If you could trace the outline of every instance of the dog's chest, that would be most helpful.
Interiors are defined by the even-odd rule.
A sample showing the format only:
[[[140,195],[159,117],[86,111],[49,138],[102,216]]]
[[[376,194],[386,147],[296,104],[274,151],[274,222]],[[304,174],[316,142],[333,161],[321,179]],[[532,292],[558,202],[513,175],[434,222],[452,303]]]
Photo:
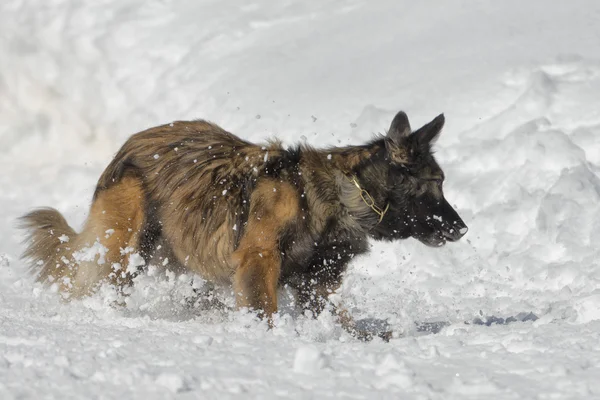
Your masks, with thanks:
[[[335,279],[344,272],[349,261],[356,256],[367,251],[368,245],[366,237],[356,235],[349,231],[336,226],[330,226],[329,230],[316,234],[303,230],[296,230],[288,236],[282,244],[282,270],[281,279],[283,283],[300,278],[305,279],[318,279],[325,275]]]

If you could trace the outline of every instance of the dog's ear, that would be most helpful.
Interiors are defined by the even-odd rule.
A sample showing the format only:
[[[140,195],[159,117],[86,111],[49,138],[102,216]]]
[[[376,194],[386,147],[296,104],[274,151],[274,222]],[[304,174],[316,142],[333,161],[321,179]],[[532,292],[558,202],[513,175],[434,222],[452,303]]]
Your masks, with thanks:
[[[403,142],[403,138],[407,138],[411,133],[411,129],[409,121],[407,116],[405,112],[399,111],[393,119],[387,134],[387,138],[391,141],[398,145]]]
[[[398,164],[406,164],[410,162],[409,158],[408,139],[411,134],[411,129],[407,114],[400,110],[396,115],[392,121],[385,140],[387,153],[392,162]]]
[[[427,145],[435,143],[440,134],[445,122],[445,118],[443,114],[440,114],[430,122],[425,125],[413,133],[414,137],[415,137],[418,144],[423,145]]]

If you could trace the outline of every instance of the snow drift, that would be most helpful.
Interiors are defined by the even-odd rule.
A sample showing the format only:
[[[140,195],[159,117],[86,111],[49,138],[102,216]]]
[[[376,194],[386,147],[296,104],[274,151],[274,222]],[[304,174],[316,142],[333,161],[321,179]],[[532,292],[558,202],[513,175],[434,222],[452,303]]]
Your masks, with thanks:
[[[590,0],[550,4],[541,0],[467,3],[457,0],[421,3],[402,1],[241,2],[125,1],[86,2],[55,0],[41,3],[7,0],[0,5],[0,330],[0,398],[74,397],[89,396],[163,398],[177,393],[183,397],[337,397],[430,398],[591,398],[600,394],[600,197],[600,65],[598,50],[600,4]],[[352,305],[355,316],[386,319],[402,336],[388,344],[355,342],[326,316],[314,321],[285,309],[272,332],[248,315],[226,311],[232,297],[209,288],[197,277],[150,272],[141,278],[125,309],[111,307],[115,297],[109,288],[90,299],[69,305],[34,283],[19,260],[21,233],[14,229],[16,218],[35,206],[56,206],[75,227],[83,222],[98,177],[112,155],[132,132],[177,119],[207,118],[251,141],[277,136],[288,144],[302,140],[317,146],[359,143],[384,130],[397,110],[405,109],[416,127],[444,111],[448,123],[437,145],[437,158],[448,176],[444,192],[471,229],[462,242],[431,250],[413,240],[392,244],[374,243],[371,255],[354,260],[339,296]],[[481,315],[509,316],[532,311],[540,320],[485,327],[461,323]],[[445,321],[451,324],[435,335],[421,335],[412,321]],[[190,307],[188,302],[193,289],[210,291],[212,298]]]

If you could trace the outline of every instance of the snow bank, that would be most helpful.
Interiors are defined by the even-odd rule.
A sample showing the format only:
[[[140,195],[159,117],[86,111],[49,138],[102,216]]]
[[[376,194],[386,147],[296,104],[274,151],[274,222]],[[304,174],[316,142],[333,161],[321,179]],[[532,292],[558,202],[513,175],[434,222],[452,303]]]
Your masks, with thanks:
[[[4,0],[0,5],[0,346],[0,398],[58,398],[86,396],[162,398],[175,395],[195,397],[294,397],[421,398],[591,398],[599,395],[600,336],[600,65],[598,53],[600,5],[591,0],[552,4],[541,0],[467,3],[451,0],[436,4],[401,1],[241,2],[237,3],[133,0],[94,2]],[[84,221],[97,177],[126,137],[140,129],[177,119],[207,118],[252,141],[276,136],[288,143],[303,140],[315,145],[359,143],[384,130],[397,110],[405,109],[415,127],[444,111],[448,123],[437,145],[438,160],[447,174],[446,196],[471,228],[462,242],[431,250],[412,240],[394,244],[373,243],[372,254],[354,261],[339,295],[358,317],[385,319],[400,336],[388,344],[355,342],[326,314],[315,320],[294,314],[287,292],[280,294],[284,309],[272,331],[246,314],[231,311],[233,297],[225,290],[215,291],[196,277],[152,272],[139,278],[124,307],[114,307],[121,300],[109,287],[87,300],[64,306],[53,293],[33,283],[19,259],[21,234],[14,229],[15,218],[35,206],[56,206],[75,227]],[[487,327],[461,323],[483,315],[509,316],[532,311],[540,320]],[[434,336],[418,332],[413,321],[445,321],[450,325]]]

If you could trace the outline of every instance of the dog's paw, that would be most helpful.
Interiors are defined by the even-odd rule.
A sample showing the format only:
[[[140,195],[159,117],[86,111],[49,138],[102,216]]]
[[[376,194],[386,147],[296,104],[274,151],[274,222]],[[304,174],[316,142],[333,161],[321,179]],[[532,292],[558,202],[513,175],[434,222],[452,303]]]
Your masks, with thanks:
[[[438,321],[436,322],[415,322],[417,332],[425,334],[436,334],[446,327],[450,325],[450,323],[445,321]]]
[[[365,341],[372,341],[376,336],[387,342],[392,338],[392,332],[388,323],[387,320],[372,318],[367,318],[365,319],[357,320],[350,332],[355,338]]]

